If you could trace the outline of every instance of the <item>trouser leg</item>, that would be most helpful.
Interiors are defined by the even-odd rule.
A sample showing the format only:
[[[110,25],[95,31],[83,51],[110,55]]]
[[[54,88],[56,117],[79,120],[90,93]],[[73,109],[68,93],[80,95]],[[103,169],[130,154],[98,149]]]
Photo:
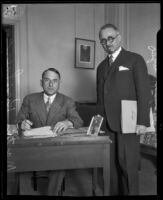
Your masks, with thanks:
[[[33,176],[32,172],[27,172],[23,173],[19,173],[19,191],[20,195],[37,195],[39,194],[35,191],[34,190],[32,184],[32,174]]]
[[[65,176],[65,171],[61,170],[57,170],[59,171],[50,171],[48,175],[49,179],[48,190],[48,196],[58,196],[59,192],[60,192],[63,180]]]
[[[118,156],[118,163],[120,167],[120,174],[119,178],[120,186],[120,195],[128,195],[128,175],[126,163],[126,159],[129,159],[126,157],[125,150],[125,140],[124,140],[126,136],[124,136],[119,132],[117,135],[117,140]]]
[[[130,141],[130,146],[129,144],[126,148],[127,159],[128,157],[126,164],[127,162],[128,179],[129,196],[130,195],[139,195],[139,174],[138,172],[140,159],[139,142],[139,136],[133,135],[132,139]],[[133,148],[134,150],[133,149],[132,153],[128,152],[130,151],[128,150]]]
[[[131,134],[125,135],[119,134],[118,137],[118,153],[119,163],[121,170],[121,174],[120,181],[122,182],[121,186],[122,184],[121,190],[122,188],[122,195],[138,195],[138,173],[139,155],[139,151],[138,147],[139,143],[138,138],[136,135]]]
[[[118,160],[117,147],[117,137],[116,133],[112,132],[109,132],[110,140],[111,138],[112,142],[110,146],[110,194],[111,196],[118,195],[119,195],[119,183],[120,185],[119,180],[120,172]]]

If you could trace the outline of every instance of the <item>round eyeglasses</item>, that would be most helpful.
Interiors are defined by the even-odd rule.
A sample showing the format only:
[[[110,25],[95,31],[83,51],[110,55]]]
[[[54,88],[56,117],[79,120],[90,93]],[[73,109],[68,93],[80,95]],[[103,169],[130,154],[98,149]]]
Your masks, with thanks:
[[[106,45],[108,43],[106,42],[113,43],[116,38],[117,38],[119,34],[118,34],[114,37],[110,36],[106,39],[101,39],[100,42],[102,45]]]

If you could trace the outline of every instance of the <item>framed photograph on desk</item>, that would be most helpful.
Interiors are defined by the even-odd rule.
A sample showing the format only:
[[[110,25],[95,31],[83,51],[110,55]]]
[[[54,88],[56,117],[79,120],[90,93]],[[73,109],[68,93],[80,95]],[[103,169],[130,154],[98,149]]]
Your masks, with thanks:
[[[78,38],[75,38],[75,68],[92,69],[94,69],[95,65],[95,42],[94,40],[90,40]]]
[[[99,134],[101,126],[103,121],[103,117],[99,115],[96,115],[92,117],[90,124],[87,131],[87,135],[96,135],[97,136]]]

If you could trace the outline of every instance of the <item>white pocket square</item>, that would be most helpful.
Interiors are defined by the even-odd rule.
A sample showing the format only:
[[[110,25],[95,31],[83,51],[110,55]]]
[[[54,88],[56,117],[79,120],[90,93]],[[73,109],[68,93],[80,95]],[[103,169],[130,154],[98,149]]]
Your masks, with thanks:
[[[129,68],[121,66],[119,66],[119,71],[125,70],[129,70]]]

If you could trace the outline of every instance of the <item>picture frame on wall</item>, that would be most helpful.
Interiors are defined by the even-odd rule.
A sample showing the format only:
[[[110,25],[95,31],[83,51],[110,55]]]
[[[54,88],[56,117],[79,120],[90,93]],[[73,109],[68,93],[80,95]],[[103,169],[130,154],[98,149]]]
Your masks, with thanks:
[[[96,68],[95,67],[95,42],[94,40],[90,40],[79,38],[75,38],[75,68],[92,69]]]

